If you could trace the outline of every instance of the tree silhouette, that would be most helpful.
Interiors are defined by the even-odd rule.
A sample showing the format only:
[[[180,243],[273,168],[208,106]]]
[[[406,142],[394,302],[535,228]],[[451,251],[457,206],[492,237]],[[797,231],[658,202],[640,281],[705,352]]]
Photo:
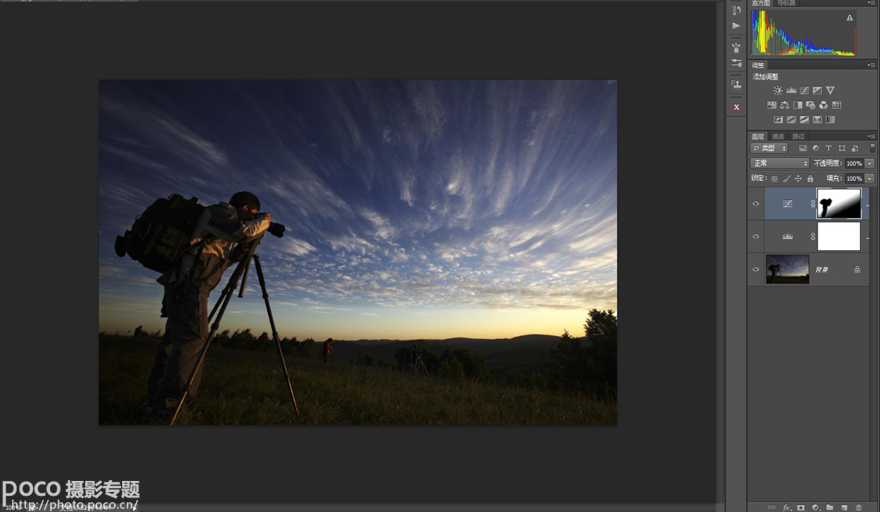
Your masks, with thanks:
[[[616,394],[617,384],[618,330],[618,322],[613,310],[603,311],[592,309],[585,324],[586,334],[586,339],[590,344],[591,365],[598,381],[606,384],[611,392]]]
[[[237,331],[232,335],[231,340],[234,345],[238,347],[245,347],[252,346],[256,339],[249,329],[246,329],[242,331]]]
[[[560,338],[560,342],[553,354],[556,365],[555,380],[557,386],[564,388],[572,388],[600,394],[616,394],[617,374],[617,319],[613,311],[592,309],[588,313],[584,326],[586,336],[581,340],[572,337],[566,330]]]
[[[584,325],[586,336],[588,340],[592,337],[603,336],[613,337],[616,341],[617,333],[617,318],[612,310],[603,311],[595,309],[591,309],[588,313],[588,317]]]
[[[230,346],[232,345],[231,341],[230,332],[227,328],[214,336],[214,343],[223,346]]]

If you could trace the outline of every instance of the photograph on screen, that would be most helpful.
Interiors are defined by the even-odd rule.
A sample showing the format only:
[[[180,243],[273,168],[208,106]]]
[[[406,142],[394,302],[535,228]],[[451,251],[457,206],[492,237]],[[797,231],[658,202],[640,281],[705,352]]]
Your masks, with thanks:
[[[766,255],[766,284],[809,284],[810,273],[809,264],[809,255],[801,254],[803,255]]]
[[[98,140],[99,424],[104,425],[617,425],[618,98],[615,80],[571,81],[407,80],[105,81],[98,83]]]

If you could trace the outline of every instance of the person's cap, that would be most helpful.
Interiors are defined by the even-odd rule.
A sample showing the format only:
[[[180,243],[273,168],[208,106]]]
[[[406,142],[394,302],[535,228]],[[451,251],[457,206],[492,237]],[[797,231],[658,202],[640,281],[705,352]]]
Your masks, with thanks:
[[[234,194],[230,199],[229,204],[237,208],[244,207],[254,208],[260,211],[260,202],[256,195],[250,192],[245,191],[241,191]]]

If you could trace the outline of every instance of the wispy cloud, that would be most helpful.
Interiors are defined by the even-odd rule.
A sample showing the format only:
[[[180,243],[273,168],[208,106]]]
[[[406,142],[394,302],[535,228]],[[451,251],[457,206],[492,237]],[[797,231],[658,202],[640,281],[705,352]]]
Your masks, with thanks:
[[[207,171],[226,166],[229,162],[226,153],[215,144],[160,109],[137,103],[124,103],[110,96],[101,97],[101,110],[109,116],[122,123],[145,140],[150,140],[162,150],[184,161],[194,164],[196,170]]]
[[[396,234],[396,230],[387,218],[374,211],[367,208],[362,208],[360,211],[360,215],[366,219],[372,226],[377,237],[383,239],[390,239]]]
[[[142,155],[135,151],[116,146],[110,143],[101,144],[101,150],[121,158],[142,168],[147,169],[162,171],[168,170],[168,166],[164,164],[155,161]]]
[[[287,239],[284,243],[285,251],[296,256],[302,256],[310,253],[316,251],[316,248],[308,242],[293,238],[295,239]]]
[[[348,235],[344,235],[339,237],[329,238],[327,241],[334,251],[358,252],[364,254],[371,252],[375,249],[374,245],[366,240],[354,234],[351,230]]]

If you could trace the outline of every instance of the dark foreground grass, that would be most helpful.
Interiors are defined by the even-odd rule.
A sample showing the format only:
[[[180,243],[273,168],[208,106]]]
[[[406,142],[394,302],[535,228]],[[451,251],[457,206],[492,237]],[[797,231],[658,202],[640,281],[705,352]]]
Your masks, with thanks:
[[[586,395],[505,386],[486,382],[458,381],[405,374],[386,368],[362,367],[340,364],[324,365],[318,360],[286,356],[301,414],[294,417],[277,353],[212,347],[208,355],[200,394],[194,406],[187,409],[181,419],[180,424],[236,425],[302,424],[375,425],[615,425],[617,420],[616,402],[595,400]],[[100,338],[99,420],[102,425],[145,424],[140,407],[145,398],[146,384],[157,340],[104,336]]]

